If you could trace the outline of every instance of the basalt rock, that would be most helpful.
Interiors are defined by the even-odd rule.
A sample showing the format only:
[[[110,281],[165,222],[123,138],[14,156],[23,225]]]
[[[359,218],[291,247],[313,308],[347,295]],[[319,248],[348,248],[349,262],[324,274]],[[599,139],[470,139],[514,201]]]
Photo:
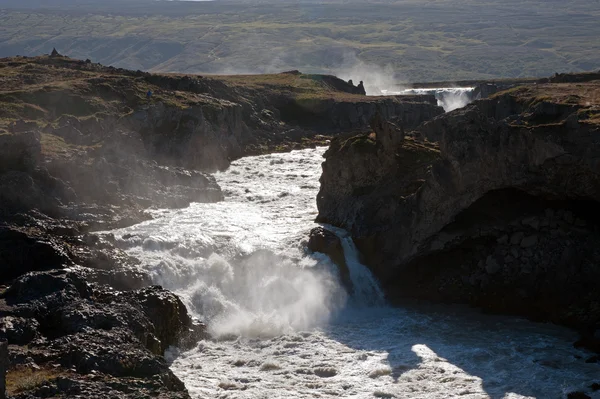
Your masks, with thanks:
[[[393,156],[386,156],[381,142],[364,135],[334,140],[326,155],[317,203],[319,210],[318,221],[342,227],[350,232],[368,264],[383,283],[389,298],[415,297],[440,301],[470,303],[499,312],[521,314],[539,320],[549,320],[585,330],[594,330],[600,322],[600,304],[594,293],[600,283],[600,246],[598,203],[600,199],[600,147],[597,139],[600,129],[596,118],[598,82],[588,82],[585,87],[542,85],[511,90],[435,118],[408,134]]]
[[[334,233],[322,227],[317,227],[312,229],[309,236],[308,249],[314,252],[319,252],[328,255],[333,263],[338,266],[342,282],[347,288],[351,289],[352,286],[342,244],[340,238]]]
[[[385,151],[393,153],[397,148],[401,146],[405,135],[402,125],[399,126],[393,122],[383,119],[380,113],[376,113],[370,123],[371,128],[375,134],[377,140],[381,145]]]
[[[164,359],[160,357],[168,346],[184,344],[184,346],[203,338],[204,330],[202,325],[192,320],[181,302],[175,295],[157,287],[149,287],[138,291],[120,292],[88,284],[79,270],[71,271],[53,271],[28,273],[14,281],[5,292],[0,295],[0,337],[8,340],[11,357],[11,370],[29,369],[34,366],[36,371],[56,368],[56,374],[61,375],[66,369],[73,384],[85,386],[92,381],[103,391],[114,391],[111,397],[124,397],[136,391],[138,395],[148,390],[169,397],[187,397],[184,386],[178,378],[173,375]],[[73,391],[58,380],[51,380],[46,390],[54,395],[69,396]],[[130,387],[127,382],[132,379],[138,382]],[[117,387],[111,385],[120,380],[124,384]],[[34,395],[37,387],[31,387],[29,394]],[[136,387],[137,383],[144,383],[146,388]]]
[[[41,152],[40,133],[34,130],[27,130],[29,131],[0,135],[0,173],[10,170],[28,171],[34,168],[38,163],[41,158]],[[21,126],[16,123],[12,129],[18,131]]]
[[[31,229],[19,229],[9,226],[0,226],[0,264],[2,264],[2,270],[0,274],[0,282],[6,282],[11,280],[30,271],[46,270],[63,268],[73,264],[68,254],[68,249],[65,244],[50,236],[42,234]]]

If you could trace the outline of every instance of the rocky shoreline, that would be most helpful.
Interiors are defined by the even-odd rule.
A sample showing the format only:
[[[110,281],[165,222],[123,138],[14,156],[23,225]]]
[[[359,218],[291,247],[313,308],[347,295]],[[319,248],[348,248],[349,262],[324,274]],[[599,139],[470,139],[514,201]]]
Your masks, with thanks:
[[[600,270],[598,202],[600,198],[600,141],[600,96],[600,81],[593,79],[597,75],[575,76],[557,75],[538,84],[512,89],[435,118],[406,133],[389,123],[373,124],[375,134],[335,139],[326,154],[318,199],[319,221],[341,227],[350,231],[367,264],[383,283],[388,299],[398,302],[408,297],[450,303],[467,303],[490,311],[525,316],[538,321],[550,321],[578,329],[583,334],[579,344],[600,352]]]

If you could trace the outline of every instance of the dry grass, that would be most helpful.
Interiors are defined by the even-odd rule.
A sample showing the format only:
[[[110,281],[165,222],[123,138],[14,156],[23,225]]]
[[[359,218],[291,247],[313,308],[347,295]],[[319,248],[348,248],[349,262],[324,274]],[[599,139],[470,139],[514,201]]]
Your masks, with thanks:
[[[6,386],[8,396],[11,396],[32,390],[58,377],[67,375],[69,373],[64,370],[59,368],[41,368],[19,367],[8,371],[6,378]]]

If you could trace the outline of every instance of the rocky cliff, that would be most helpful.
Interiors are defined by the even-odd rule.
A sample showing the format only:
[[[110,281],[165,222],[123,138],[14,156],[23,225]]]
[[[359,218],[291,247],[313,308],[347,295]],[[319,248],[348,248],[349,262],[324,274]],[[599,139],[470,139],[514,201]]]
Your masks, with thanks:
[[[380,278],[390,299],[412,297],[441,301],[469,303],[496,311],[525,315],[540,320],[548,320],[580,328],[588,338],[600,329],[600,298],[596,292],[600,283],[600,243],[598,203],[600,199],[600,80],[576,83],[547,83],[512,89],[452,112],[437,117],[411,132],[396,145],[366,135],[334,140],[326,155],[318,198],[319,221],[342,227],[351,232],[367,263]]]

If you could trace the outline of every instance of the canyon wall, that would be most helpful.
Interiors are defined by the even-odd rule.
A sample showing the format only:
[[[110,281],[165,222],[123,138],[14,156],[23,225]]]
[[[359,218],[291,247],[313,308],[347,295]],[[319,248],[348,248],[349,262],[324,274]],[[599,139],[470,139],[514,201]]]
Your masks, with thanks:
[[[381,279],[389,299],[418,298],[473,304],[497,311],[526,315],[541,320],[549,320],[593,331],[600,326],[600,301],[595,293],[600,283],[600,245],[598,202],[600,198],[600,113],[598,105],[600,82],[592,81],[584,84],[552,83],[516,88],[435,118],[411,132],[396,146],[365,135],[335,140],[327,152],[317,201],[319,212],[318,221],[342,227],[350,231],[364,256],[364,260]]]

